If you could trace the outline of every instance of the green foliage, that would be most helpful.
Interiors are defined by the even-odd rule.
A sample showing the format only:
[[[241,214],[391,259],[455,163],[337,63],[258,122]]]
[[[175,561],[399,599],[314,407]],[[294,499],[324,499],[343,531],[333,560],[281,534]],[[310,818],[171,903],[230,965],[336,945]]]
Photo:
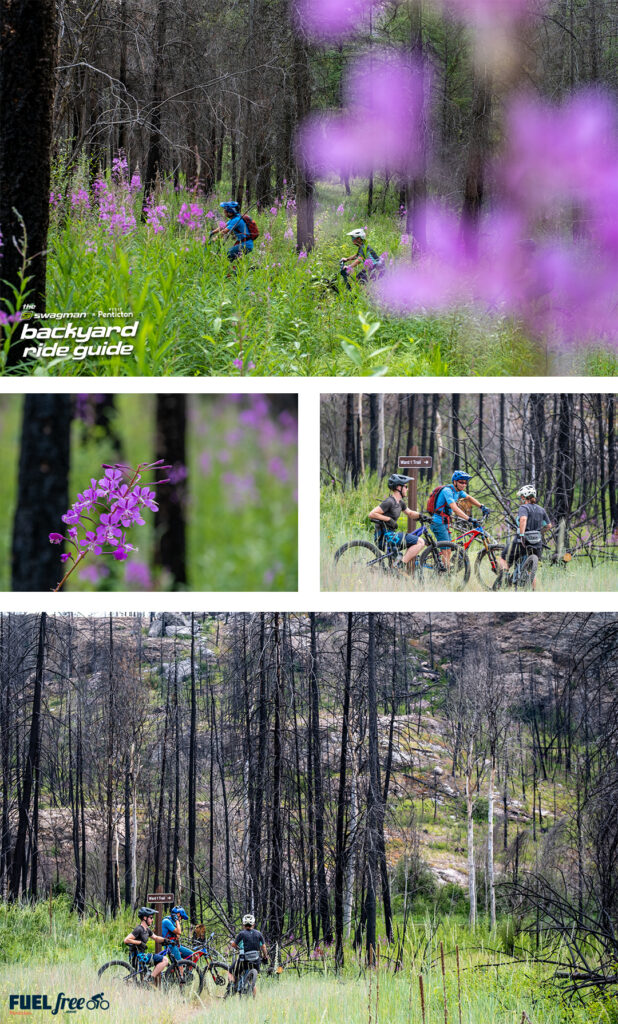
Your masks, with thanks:
[[[379,307],[368,288],[354,283],[350,292],[332,290],[327,283],[338,281],[338,259],[352,253],[345,231],[367,220],[364,196],[360,183],[347,198],[338,184],[324,183],[319,188],[316,221],[316,249],[301,259],[295,249],[295,214],[285,201],[275,216],[266,210],[257,215],[261,233],[252,254],[239,260],[233,273],[225,256],[226,243],[208,239],[209,219],[197,230],[188,230],[176,220],[182,201],[195,202],[196,196],[163,186],[156,201],[167,207],[164,232],[158,233],[141,221],[141,194],[119,198],[136,220],[134,230],[110,234],[95,210],[76,212],[69,204],[70,190],[85,181],[85,169],[80,168],[70,185],[64,165],[54,171],[64,198],[52,212],[48,265],[48,309],[55,311],[87,311],[97,324],[99,311],[123,310],[140,322],[132,357],[40,360],[33,371],[40,375],[283,375],[529,375],[546,370],[546,356],[505,319],[484,317],[471,308],[436,317],[396,317]],[[405,259],[410,249],[401,243],[395,196],[386,194],[369,221],[370,244],[390,258]],[[204,212],[216,210],[217,198],[196,197]],[[110,317],[103,322],[112,326],[133,321]]]

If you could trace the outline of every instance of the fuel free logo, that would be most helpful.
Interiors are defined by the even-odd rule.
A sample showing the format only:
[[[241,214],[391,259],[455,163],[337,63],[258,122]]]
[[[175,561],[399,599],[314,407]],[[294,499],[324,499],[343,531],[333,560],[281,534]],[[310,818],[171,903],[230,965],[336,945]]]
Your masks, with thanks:
[[[56,1015],[60,1012],[65,1013],[75,1013],[81,1010],[107,1010],[109,1006],[109,1001],[105,999],[103,991],[90,997],[71,997],[60,991],[55,997],[44,994],[10,994],[9,999],[9,1013],[16,1015],[29,1015],[36,1011],[51,1011],[52,1015]]]

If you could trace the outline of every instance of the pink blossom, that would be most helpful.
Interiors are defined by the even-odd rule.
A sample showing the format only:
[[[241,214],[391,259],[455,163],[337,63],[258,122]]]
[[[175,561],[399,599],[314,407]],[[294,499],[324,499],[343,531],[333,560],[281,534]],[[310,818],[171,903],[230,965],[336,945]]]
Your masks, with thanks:
[[[346,102],[344,111],[310,117],[299,133],[299,151],[307,166],[318,175],[333,171],[366,175],[379,168],[411,172],[418,166],[423,150],[422,121],[429,87],[428,72],[424,66],[387,53],[376,53],[370,70],[365,59],[357,61],[348,75],[344,90]]]
[[[284,233],[284,239],[288,240],[293,238],[294,237],[294,233],[292,228],[291,227],[286,229]]]
[[[336,215],[340,215],[344,214],[344,206],[345,205],[341,204],[337,207],[336,211]]]
[[[316,38],[321,39],[341,38],[355,29],[362,18],[370,9],[372,5],[372,0],[300,0],[298,12],[300,27]]]

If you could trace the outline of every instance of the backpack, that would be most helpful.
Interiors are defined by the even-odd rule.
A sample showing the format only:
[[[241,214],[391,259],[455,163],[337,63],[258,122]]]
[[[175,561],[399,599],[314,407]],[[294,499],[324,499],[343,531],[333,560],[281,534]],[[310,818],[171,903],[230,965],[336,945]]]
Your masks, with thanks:
[[[427,503],[427,512],[431,514],[443,514],[436,507],[437,500],[445,485],[439,485],[430,493]]]
[[[256,223],[248,214],[242,215],[241,216],[248,230],[250,239],[254,241],[258,238],[260,233]]]

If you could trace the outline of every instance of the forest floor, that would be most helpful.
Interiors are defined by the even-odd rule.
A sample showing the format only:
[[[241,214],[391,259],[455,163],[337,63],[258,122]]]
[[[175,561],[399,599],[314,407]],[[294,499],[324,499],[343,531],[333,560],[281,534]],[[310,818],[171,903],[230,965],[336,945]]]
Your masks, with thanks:
[[[131,319],[105,318],[106,325],[140,322],[132,356],[33,359],[29,367],[38,375],[295,375],[527,376],[541,374],[610,374],[617,370],[615,354],[587,349],[550,352],[525,336],[519,327],[500,315],[489,317],[470,307],[439,316],[397,317],[383,307],[365,286],[337,293],[328,284],[339,280],[339,259],[355,253],[346,233],[354,227],[367,226],[370,245],[389,262],[410,259],[410,244],[392,197],[377,195],[373,214],[368,219],[364,190],[356,186],[348,197],[337,181],[322,183],[317,191],[316,246],[312,252],[298,254],[295,245],[296,220],[294,199],[283,194],[271,209],[256,214],[261,234],[250,257],[238,261],[236,274],[231,274],[223,243],[209,240],[209,233],[221,213],[216,196],[204,197],[166,186],[157,197],[159,219],[151,224],[141,223],[141,192],[131,193],[127,185],[107,183],[109,202],[117,211],[115,229],[99,217],[95,198],[84,181],[54,182],[59,198],[52,210],[48,264],[48,310],[53,312],[88,311],[91,318],[82,324],[99,323],[98,313],[116,310],[131,314]],[[80,185],[88,200],[70,201],[72,187],[75,199]]]
[[[0,979],[0,1022],[15,1020],[9,1009],[9,994],[46,993],[52,1005],[58,993],[87,999],[103,991],[110,1009],[89,1011],[81,1016],[96,1024],[129,1024],[137,1019],[155,1020],[158,1024],[184,1024],[188,1021],[216,1024],[388,1024],[407,1024],[411,1021],[440,1024],[448,1019],[468,1024],[521,1024],[522,1019],[537,1024],[609,1024],[609,1008],[594,1002],[584,1007],[563,1003],[549,982],[549,971],[525,955],[517,964],[495,946],[500,944],[499,934],[489,935],[482,925],[473,937],[462,924],[456,925],[447,917],[434,928],[427,922],[412,923],[404,969],[393,976],[388,950],[383,947],[379,972],[367,972],[348,949],[345,973],[337,978],[328,966],[317,964],[315,973],[259,979],[257,998],[221,1000],[212,996],[206,984],[201,995],[188,1003],[158,991],[143,990],[97,979],[96,969],[105,958],[93,945],[86,959],[79,941],[77,955],[52,965],[40,954],[32,965],[22,961],[4,970]],[[423,973],[425,1011],[421,1010],[418,970]],[[445,952],[444,980],[440,965],[440,940]],[[36,1014],[39,1020],[53,1019],[49,1011]],[[413,966],[412,956],[415,948],[419,959]],[[457,947],[460,961],[459,973],[456,962]],[[56,1019],[69,1019],[61,1013]]]

